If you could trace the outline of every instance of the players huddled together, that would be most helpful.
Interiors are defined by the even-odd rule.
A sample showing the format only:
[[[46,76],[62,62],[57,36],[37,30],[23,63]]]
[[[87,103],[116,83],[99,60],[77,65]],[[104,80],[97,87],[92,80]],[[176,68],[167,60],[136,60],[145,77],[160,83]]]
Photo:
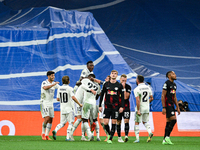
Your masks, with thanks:
[[[41,112],[44,119],[42,126],[42,140],[51,140],[49,133],[51,129],[54,116],[54,111],[53,102],[55,89],[57,89],[57,99],[60,103],[60,122],[52,132],[54,141],[56,138],[56,133],[68,122],[66,141],[74,141],[73,134],[77,127],[81,124],[82,135],[81,140],[84,141],[94,141],[94,129],[96,132],[96,140],[101,142],[99,129],[98,114],[100,123],[108,137],[104,140],[111,145],[116,129],[118,136],[118,142],[122,143],[128,141],[128,135],[130,126],[129,121],[131,113],[129,100],[131,92],[131,86],[127,84],[127,76],[123,73],[120,78],[120,82],[117,81],[118,73],[116,70],[112,70],[110,74],[106,78],[104,82],[95,78],[95,74],[93,73],[94,65],[92,61],[87,61],[87,68],[82,71],[79,79],[74,88],[69,86],[70,80],[69,76],[62,76],[62,84],[60,87],[59,82],[54,82],[55,76],[55,72],[51,71],[47,71],[47,79],[41,83]],[[135,143],[139,143],[139,123],[143,123],[146,128],[149,135],[147,141],[150,142],[153,136],[149,122],[149,104],[153,99],[152,91],[150,87],[144,83],[144,78],[142,75],[138,75],[136,79],[136,84],[138,85],[133,91],[136,99],[135,116],[135,124],[134,129],[136,137]],[[171,105],[173,100],[174,101],[180,115],[180,112],[175,94],[176,88],[174,81],[176,77],[175,73],[172,71],[167,73],[168,80],[163,87],[162,100],[163,108],[162,113],[166,115],[167,121],[164,139],[162,144],[173,144],[170,140],[169,136],[176,122],[176,118],[174,114],[174,105]],[[123,140],[121,136],[121,123],[123,117],[124,123],[125,138]],[[76,121],[74,123],[74,115],[77,117]],[[111,127],[109,126],[109,122],[111,122]],[[87,133],[87,138],[85,137],[85,133]],[[97,103],[98,97],[99,99],[99,103]],[[102,90],[100,86],[102,83]],[[172,87],[174,89],[167,89]]]

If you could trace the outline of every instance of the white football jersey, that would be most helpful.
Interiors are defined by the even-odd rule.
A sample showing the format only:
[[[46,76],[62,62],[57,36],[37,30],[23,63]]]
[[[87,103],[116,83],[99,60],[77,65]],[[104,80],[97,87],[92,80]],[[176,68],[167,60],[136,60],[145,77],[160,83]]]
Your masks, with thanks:
[[[149,113],[149,98],[152,94],[151,88],[147,85],[144,84],[146,83],[141,83],[134,89],[134,93],[135,97],[138,97],[139,95],[140,103],[140,112],[143,113]],[[137,105],[135,108],[135,111],[137,111]]]
[[[86,68],[87,69],[83,69],[81,73],[80,78],[82,77],[85,78],[89,76],[89,74],[93,74],[95,73],[91,72]]]
[[[72,96],[74,96],[73,89],[73,88],[66,84],[64,84],[58,88],[57,94],[57,98],[61,99],[60,100],[60,108],[61,114],[64,114],[69,113],[73,111],[73,103]]]
[[[53,101],[54,97],[55,89],[58,89],[59,85],[57,84],[50,88],[51,89],[45,90],[43,88],[44,86],[48,86],[53,84],[55,83],[54,80],[51,84],[48,80],[48,79],[44,81],[43,81],[41,85],[41,98],[40,100],[42,104],[43,102],[43,105],[48,106],[53,106]]]
[[[84,89],[84,95],[83,102],[86,103],[92,104],[96,105],[96,96],[98,94],[100,94],[101,90],[100,92],[100,87],[98,83],[93,82],[88,79],[84,79],[80,82],[82,82],[82,85],[80,87]],[[90,90],[93,89],[95,92],[96,90],[96,95],[94,95]]]

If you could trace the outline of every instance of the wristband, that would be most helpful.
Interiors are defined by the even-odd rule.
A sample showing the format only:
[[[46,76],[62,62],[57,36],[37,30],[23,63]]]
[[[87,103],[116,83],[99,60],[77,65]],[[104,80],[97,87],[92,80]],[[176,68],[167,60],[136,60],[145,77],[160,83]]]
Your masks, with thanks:
[[[166,107],[162,107],[165,108],[166,110]]]

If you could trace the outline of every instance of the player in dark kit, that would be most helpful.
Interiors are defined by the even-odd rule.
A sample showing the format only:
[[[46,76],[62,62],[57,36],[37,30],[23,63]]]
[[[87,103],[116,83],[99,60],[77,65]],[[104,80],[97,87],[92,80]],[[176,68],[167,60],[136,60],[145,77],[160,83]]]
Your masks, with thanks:
[[[112,143],[112,139],[114,135],[116,128],[116,124],[119,113],[121,113],[123,112],[124,102],[124,90],[122,84],[121,84],[116,80],[118,73],[116,70],[112,70],[110,76],[110,81],[106,82],[103,86],[99,103],[99,110],[101,113],[102,109],[102,103],[105,93],[104,106],[105,104],[104,115],[104,124],[105,128],[109,135],[108,134],[108,138],[107,143],[111,144]],[[111,117],[112,121],[112,125],[111,132],[109,126],[110,125],[108,125],[110,117]],[[119,99],[121,96],[121,107],[119,104]]]
[[[176,124],[176,120],[174,104],[176,105],[177,109],[178,115],[180,114],[180,110],[177,101],[176,94],[176,90],[177,88],[175,82],[174,84],[174,80],[176,80],[176,76],[175,72],[171,71],[168,71],[166,75],[166,76],[169,80],[166,81],[163,86],[162,95],[162,99],[161,97],[163,109],[162,110],[162,114],[165,115],[166,113],[166,123],[164,139],[162,143],[164,145],[168,144],[172,145],[173,144],[170,139],[170,134],[173,129],[174,125]]]
[[[118,138],[118,142],[127,142],[128,140],[129,127],[130,111],[130,104],[129,100],[131,92],[131,86],[127,84],[126,85],[127,77],[125,74],[122,74],[120,78],[120,83],[122,84],[124,91],[124,103],[125,103],[123,112],[119,114],[118,118],[117,119],[117,128]],[[124,141],[122,140],[121,135],[121,121],[123,116],[124,120],[125,126],[124,130],[125,132],[125,137]],[[121,103],[121,98],[120,101]]]

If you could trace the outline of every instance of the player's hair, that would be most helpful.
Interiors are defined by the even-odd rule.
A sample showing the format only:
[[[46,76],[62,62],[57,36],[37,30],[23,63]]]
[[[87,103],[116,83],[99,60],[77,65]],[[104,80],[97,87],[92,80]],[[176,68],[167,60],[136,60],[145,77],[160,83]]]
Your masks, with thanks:
[[[173,72],[174,71],[168,71],[166,74],[167,79],[169,75],[169,74]]]
[[[110,72],[117,72],[118,75],[118,71],[117,70],[113,70]]]
[[[127,75],[123,74],[122,73],[121,77],[127,78]]]
[[[48,71],[47,74],[47,76],[51,76],[49,75],[54,74],[56,73],[52,71]]]
[[[92,77],[95,78],[97,77],[93,74],[89,74],[88,77]]]
[[[110,75],[106,76],[109,77],[109,81],[111,79]]]
[[[138,75],[137,78],[140,83],[144,82],[144,77],[142,75]]]
[[[87,64],[88,66],[89,63],[93,63],[93,61],[88,61]]]
[[[69,84],[69,76],[63,76],[62,79],[62,83],[65,84]]]

